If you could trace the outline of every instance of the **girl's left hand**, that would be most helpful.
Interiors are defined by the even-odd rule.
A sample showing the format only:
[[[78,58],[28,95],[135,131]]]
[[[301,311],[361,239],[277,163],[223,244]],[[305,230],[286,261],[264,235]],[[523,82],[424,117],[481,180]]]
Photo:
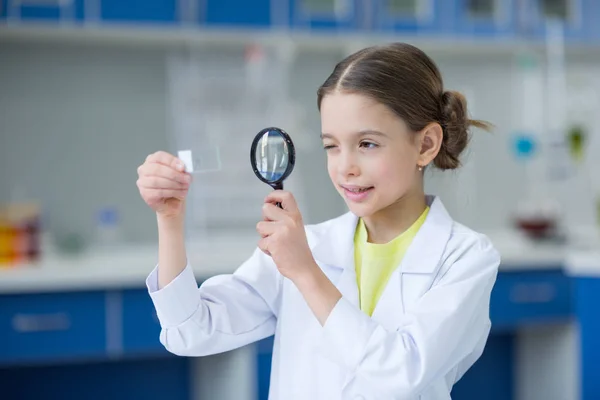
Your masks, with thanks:
[[[263,220],[256,225],[257,232],[263,237],[257,245],[262,251],[271,256],[281,274],[295,282],[311,273],[316,264],[311,251],[309,247],[301,214],[293,195],[289,192],[281,190],[275,190],[266,198],[263,207]],[[282,204],[282,208],[275,206],[278,202]]]

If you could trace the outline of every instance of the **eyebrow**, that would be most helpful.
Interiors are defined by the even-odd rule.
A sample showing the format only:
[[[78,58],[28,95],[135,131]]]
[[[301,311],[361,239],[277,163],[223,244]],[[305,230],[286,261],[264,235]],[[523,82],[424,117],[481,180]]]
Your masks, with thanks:
[[[356,136],[361,137],[369,135],[379,136],[383,137],[387,137],[388,136],[384,133],[376,130],[363,130],[356,133]],[[321,139],[335,139],[335,138],[332,134],[326,133],[321,133]]]

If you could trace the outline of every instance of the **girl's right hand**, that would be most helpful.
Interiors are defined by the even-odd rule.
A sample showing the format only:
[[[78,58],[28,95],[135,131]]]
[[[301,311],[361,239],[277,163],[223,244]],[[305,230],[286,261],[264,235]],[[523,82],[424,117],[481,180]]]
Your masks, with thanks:
[[[191,175],[185,171],[184,163],[176,157],[164,151],[159,151],[148,156],[143,164],[138,167],[138,177],[137,184],[142,198],[158,215],[170,217],[182,215],[184,211],[184,201],[187,194],[191,180]]]

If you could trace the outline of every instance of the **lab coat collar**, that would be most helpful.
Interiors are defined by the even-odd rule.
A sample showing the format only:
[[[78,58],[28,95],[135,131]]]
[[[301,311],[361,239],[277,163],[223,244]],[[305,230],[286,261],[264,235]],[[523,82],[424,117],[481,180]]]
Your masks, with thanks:
[[[436,270],[443,252],[450,237],[453,221],[439,197],[427,195],[426,201],[430,209],[425,221],[407,251],[401,265],[401,273],[432,273]],[[308,240],[315,260],[328,266],[354,270],[354,234],[359,217],[349,212],[339,217],[320,225],[316,226],[321,229],[308,230]]]

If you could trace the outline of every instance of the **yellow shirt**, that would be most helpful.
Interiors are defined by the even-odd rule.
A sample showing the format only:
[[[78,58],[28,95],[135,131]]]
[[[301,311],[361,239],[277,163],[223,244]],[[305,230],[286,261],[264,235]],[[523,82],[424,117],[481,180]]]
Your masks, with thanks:
[[[362,219],[359,220],[355,234],[354,240],[355,264],[360,303],[360,307],[367,315],[371,316],[380,297],[385,288],[390,277],[401,262],[409,246],[424,222],[429,211],[428,206],[410,228],[388,243],[381,244],[368,243],[368,234]]]

